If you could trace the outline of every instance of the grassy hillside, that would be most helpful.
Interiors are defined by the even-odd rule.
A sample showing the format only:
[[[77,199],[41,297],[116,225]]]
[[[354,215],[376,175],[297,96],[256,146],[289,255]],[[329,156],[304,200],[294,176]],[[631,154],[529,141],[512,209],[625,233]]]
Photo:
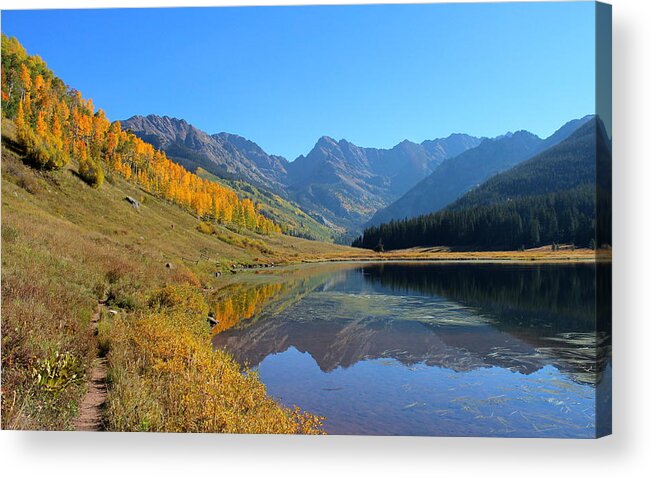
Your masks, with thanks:
[[[229,283],[233,266],[289,262],[301,259],[315,260],[330,253],[347,253],[348,248],[280,235],[238,234],[215,224],[209,235],[199,231],[200,218],[116,176],[97,190],[80,180],[74,160],[61,170],[45,172],[28,167],[15,141],[15,126],[3,118],[2,135],[2,428],[69,429],[85,387],[85,375],[99,351],[89,322],[100,300],[119,313],[106,319],[99,335],[109,361],[109,429],[160,429],[167,423],[175,423],[176,430],[196,428],[192,417],[178,417],[170,406],[170,390],[184,391],[193,384],[171,384],[161,380],[154,391],[149,386],[154,365],[139,372],[128,365],[146,359],[155,364],[154,352],[136,347],[135,338],[146,332],[147,317],[158,326],[150,342],[162,347],[170,337],[163,332],[177,330],[180,323],[201,333],[187,337],[185,345],[191,344],[198,356],[207,357],[210,346],[205,317],[188,309],[184,315],[169,304],[169,311],[151,302],[164,286],[178,287],[201,303],[203,295],[222,288]],[[236,364],[225,357],[209,358],[220,362],[231,381],[230,400],[248,400],[253,393],[261,407],[233,413],[237,420],[218,426],[213,430],[294,431],[311,432],[317,428],[263,398],[259,381],[236,384],[241,376]],[[129,195],[142,202],[139,211],[124,199]],[[207,379],[196,366],[192,371],[196,381]],[[137,405],[143,415],[131,416],[127,412]],[[133,396],[136,390],[149,390],[146,395]],[[207,393],[224,393],[217,385]],[[188,352],[181,346],[179,354]]]
[[[106,178],[121,177],[138,185],[146,191],[179,205],[209,221],[226,225],[237,230],[248,230],[268,234],[280,232],[280,227],[258,212],[251,200],[239,198],[233,190],[203,179],[167,158],[165,154],[121,127],[119,122],[110,122],[101,108],[96,110],[93,100],[83,98],[82,93],[68,86],[50,70],[40,57],[28,54],[16,38],[9,38],[2,34],[2,115],[14,121],[16,129],[16,142],[23,148],[29,163],[43,170],[61,169],[72,161],[76,162],[78,175],[88,184],[99,189]]]

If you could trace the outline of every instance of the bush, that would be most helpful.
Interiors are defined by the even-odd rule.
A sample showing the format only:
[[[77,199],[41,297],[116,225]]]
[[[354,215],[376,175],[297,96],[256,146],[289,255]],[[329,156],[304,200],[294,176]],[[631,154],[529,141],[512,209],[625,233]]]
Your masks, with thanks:
[[[104,179],[104,175],[103,171],[101,167],[98,163],[94,161],[89,159],[80,160],[79,167],[79,174],[83,180],[93,188],[99,188],[103,183]]]
[[[114,431],[197,432],[246,433],[296,433],[315,434],[322,433],[322,418],[298,410],[286,408],[275,403],[266,393],[265,387],[255,372],[241,369],[234,359],[222,351],[212,351],[203,306],[186,309],[187,304],[203,299],[189,288],[166,286],[152,297],[152,304],[163,307],[138,317],[116,317],[110,330],[109,375],[111,386],[106,409],[108,429]]]
[[[28,128],[22,128],[17,126],[17,138],[18,142],[24,149],[26,154],[35,149],[37,144],[37,140],[36,136],[32,130]]]
[[[117,283],[115,284],[111,284],[108,290],[106,301],[108,305],[130,311],[135,310],[140,305],[133,293],[130,285],[122,283]]]
[[[35,381],[35,385],[50,393],[58,393],[70,385],[81,381],[84,375],[84,371],[82,362],[79,358],[68,352],[61,354],[57,351],[51,356],[45,359],[38,360],[36,366],[33,370],[32,375]]]
[[[167,285],[154,293],[149,301],[149,306],[153,308],[171,308],[189,314],[197,315],[203,317],[207,316],[209,308],[202,294],[193,287],[185,285]]]
[[[10,242],[15,242],[19,236],[19,231],[14,228],[6,224],[2,224],[0,229],[1,233],[2,241],[3,246]]]
[[[38,139],[31,130],[26,130],[19,133],[19,141],[24,147],[28,161],[40,169],[44,169],[48,170],[59,169],[69,163],[70,157],[67,153],[51,145],[44,141]]]
[[[200,287],[202,286],[201,282],[195,274],[191,270],[183,266],[181,266],[171,272],[170,279],[173,283],[186,284],[196,287]]]
[[[97,324],[97,335],[98,355],[101,357],[106,357],[110,349],[110,332],[112,324],[111,320],[107,317],[105,317]]]
[[[125,262],[116,261],[106,273],[105,276],[109,284],[115,284],[124,277],[131,273],[131,268]]]
[[[24,172],[22,172],[17,175],[16,180],[16,184],[23,189],[31,194],[36,194],[40,193],[42,189],[37,179],[32,174],[28,174]]]
[[[205,221],[201,221],[197,226],[197,230],[201,233],[211,235],[209,234],[214,234],[215,232],[213,225],[210,223]]]

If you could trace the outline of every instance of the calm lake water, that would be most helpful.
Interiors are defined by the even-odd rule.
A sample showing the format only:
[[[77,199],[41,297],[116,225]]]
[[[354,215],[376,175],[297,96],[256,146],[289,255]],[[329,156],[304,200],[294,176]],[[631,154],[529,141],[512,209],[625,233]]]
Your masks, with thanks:
[[[543,437],[595,437],[597,427],[608,427],[609,416],[596,424],[597,406],[610,400],[610,337],[597,332],[595,264],[544,265],[437,263],[387,263],[371,264],[316,265],[279,274],[266,273],[226,291],[228,300],[216,300],[219,324],[212,344],[231,352],[240,363],[256,369],[269,392],[279,402],[325,416],[325,431],[335,434]],[[610,266],[598,266],[604,275],[610,281]],[[603,353],[597,355],[597,342]]]

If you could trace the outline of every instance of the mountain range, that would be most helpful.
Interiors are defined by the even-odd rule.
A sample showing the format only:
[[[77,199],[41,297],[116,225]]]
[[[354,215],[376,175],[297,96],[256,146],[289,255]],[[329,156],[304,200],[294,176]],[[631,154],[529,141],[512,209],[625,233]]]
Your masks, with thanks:
[[[419,144],[405,140],[390,149],[362,148],[343,139],[339,141],[323,136],[306,156],[300,156],[288,166],[288,191],[292,198],[303,207],[321,214],[331,222],[340,224],[353,231],[370,218],[374,212],[396,200],[414,184],[431,173],[447,158],[478,145],[482,140],[466,135],[456,134],[446,138],[429,141]]]
[[[122,126],[159,149],[163,150],[172,159],[183,165],[187,170],[194,171],[200,167],[220,177],[231,179],[241,179],[254,184],[265,185],[273,189],[279,188],[287,174],[286,168],[288,161],[281,157],[267,154],[255,143],[237,135],[224,133],[210,135],[183,120],[165,116],[149,115],[145,116],[134,116],[121,122]]]
[[[440,210],[473,188],[481,184],[489,178],[512,167],[561,142],[567,138],[575,131],[589,121],[592,116],[587,116],[566,123],[545,140],[527,131],[520,131],[492,139],[486,139],[479,145],[445,161],[430,175],[417,184],[396,201],[388,207],[377,211],[367,225],[376,225],[395,219],[403,219]]]
[[[343,139],[338,141],[326,136],[321,137],[310,152],[290,162],[279,156],[269,155],[255,143],[237,135],[227,133],[207,134],[183,120],[165,116],[149,115],[132,117],[121,122],[122,126],[166,153],[171,158],[192,171],[201,168],[221,178],[243,180],[261,188],[266,188],[298,204],[302,209],[325,225],[356,231],[379,209],[388,206],[416,183],[431,173],[445,160],[480,144],[482,139],[463,134],[453,134],[446,138],[425,141],[419,144],[405,140],[391,149],[363,148]]]
[[[413,217],[368,227],[352,245],[369,248],[398,249],[420,246],[447,245],[457,247],[504,249],[511,250],[520,247],[537,247],[543,244],[572,244],[590,248],[611,244],[610,229],[610,167],[612,159],[610,142],[601,121],[594,116],[575,124],[582,124],[570,136],[511,168],[493,176],[441,210]],[[596,230],[597,214],[602,225],[600,231]]]
[[[450,211],[479,206],[485,206],[526,196],[540,196],[568,190],[585,185],[595,186],[597,167],[595,159],[598,155],[610,157],[610,148],[600,122],[592,117],[568,138],[506,171],[493,177],[461,197],[449,206]]]
[[[338,140],[325,136],[320,138],[310,152],[291,161],[279,156],[268,154],[254,142],[234,134],[227,133],[207,134],[184,120],[165,116],[150,115],[132,117],[122,122],[122,126],[166,152],[169,157],[192,171],[204,170],[218,178],[243,181],[294,204],[316,221],[332,231],[332,236],[347,240],[366,226],[436,211],[446,206],[491,177],[512,167],[561,142],[589,120],[590,116],[568,122],[544,140],[526,130],[491,138],[480,138],[464,134],[453,134],[447,137],[417,143],[406,140],[389,149],[360,147],[344,139]]]

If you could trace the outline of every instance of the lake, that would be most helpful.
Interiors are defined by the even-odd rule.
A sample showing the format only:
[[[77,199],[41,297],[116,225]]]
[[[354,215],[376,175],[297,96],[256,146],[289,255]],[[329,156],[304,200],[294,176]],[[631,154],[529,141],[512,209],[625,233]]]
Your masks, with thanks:
[[[253,274],[215,296],[217,325],[212,345],[229,351],[238,362],[256,370],[271,396],[283,404],[324,416],[326,432],[335,434],[537,437],[592,437],[609,426],[610,416],[596,418],[599,406],[610,401],[610,336],[605,332],[611,324],[606,316],[597,316],[597,290],[610,285],[610,266],[590,264],[448,263],[359,263],[312,265]]]

